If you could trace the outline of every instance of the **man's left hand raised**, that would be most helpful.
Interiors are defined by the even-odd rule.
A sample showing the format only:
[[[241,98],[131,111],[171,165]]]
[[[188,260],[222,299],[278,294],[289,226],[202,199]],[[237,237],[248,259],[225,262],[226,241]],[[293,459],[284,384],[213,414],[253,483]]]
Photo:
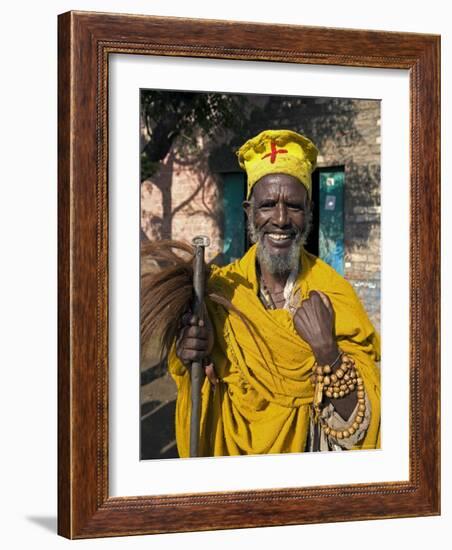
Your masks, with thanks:
[[[334,310],[328,297],[323,293],[319,291],[310,291],[308,299],[304,300],[301,305],[297,310],[293,318],[294,324],[297,331],[301,338],[309,344],[319,365],[333,364],[339,353],[335,338],[334,329]]]

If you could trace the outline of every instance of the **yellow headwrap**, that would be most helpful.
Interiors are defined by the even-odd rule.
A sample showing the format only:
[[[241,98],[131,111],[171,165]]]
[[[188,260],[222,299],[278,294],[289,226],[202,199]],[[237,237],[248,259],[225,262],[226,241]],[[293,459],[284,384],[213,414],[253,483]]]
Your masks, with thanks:
[[[296,177],[307,189],[309,197],[311,199],[311,175],[316,166],[318,150],[310,140],[300,134],[290,130],[266,130],[250,139],[236,152],[240,166],[246,171],[248,179],[247,199],[255,183],[265,175],[279,173],[287,174]]]

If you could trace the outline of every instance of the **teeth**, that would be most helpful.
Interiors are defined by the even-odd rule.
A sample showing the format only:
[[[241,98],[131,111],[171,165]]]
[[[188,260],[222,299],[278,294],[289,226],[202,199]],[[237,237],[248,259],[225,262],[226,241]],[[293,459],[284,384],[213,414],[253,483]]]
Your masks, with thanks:
[[[269,237],[273,239],[274,240],[279,240],[279,241],[288,239],[290,238],[289,235],[275,234],[269,234]]]

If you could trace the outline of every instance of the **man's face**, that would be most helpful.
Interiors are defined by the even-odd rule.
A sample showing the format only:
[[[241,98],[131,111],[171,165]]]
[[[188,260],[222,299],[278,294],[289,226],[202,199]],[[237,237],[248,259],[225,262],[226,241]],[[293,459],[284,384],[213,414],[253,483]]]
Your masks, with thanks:
[[[306,188],[295,177],[284,174],[270,174],[260,179],[255,185],[253,189],[251,200],[243,203],[248,217],[248,223],[251,239],[258,244],[258,260],[264,263],[268,270],[273,273],[288,273],[298,264],[301,247],[306,237],[308,222],[310,218],[310,205]]]

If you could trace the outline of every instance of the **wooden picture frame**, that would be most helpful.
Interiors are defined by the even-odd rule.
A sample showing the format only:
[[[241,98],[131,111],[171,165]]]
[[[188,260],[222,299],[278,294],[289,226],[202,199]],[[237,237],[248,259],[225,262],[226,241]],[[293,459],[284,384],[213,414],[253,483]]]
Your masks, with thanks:
[[[365,519],[436,515],[440,513],[440,378],[439,369],[440,331],[440,142],[440,37],[431,35],[222,21],[81,12],[69,12],[59,16],[58,175],[58,281],[59,303],[58,326],[58,531],[63,537],[78,538],[358,520]],[[117,53],[267,61],[341,66],[408,69],[410,77],[410,432],[408,481],[278,489],[131,497],[109,497],[108,480],[108,103],[109,55]]]

